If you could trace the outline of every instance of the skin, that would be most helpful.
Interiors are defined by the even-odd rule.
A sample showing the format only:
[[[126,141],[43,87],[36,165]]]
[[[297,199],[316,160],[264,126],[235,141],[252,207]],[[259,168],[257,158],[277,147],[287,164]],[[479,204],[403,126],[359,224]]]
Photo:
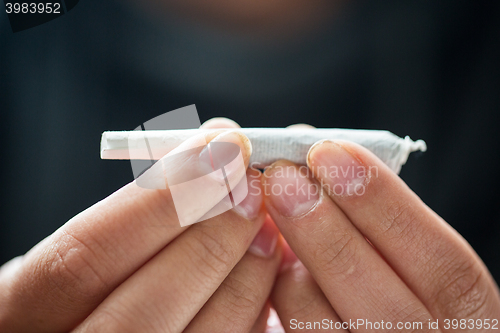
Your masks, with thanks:
[[[266,214],[261,200],[254,206],[254,214],[247,217],[233,210],[188,227],[179,227],[170,190],[153,190],[140,188],[133,182],[76,216],[22,257],[17,258],[6,264],[0,269],[0,332],[7,332],[192,332],[197,332],[200,326],[209,331],[226,332],[262,332],[270,305],[267,301],[281,261],[281,244],[255,252],[255,242],[278,237],[278,231]],[[213,120],[203,127],[237,127],[233,122]],[[259,181],[260,173],[250,170],[248,174]],[[243,156],[248,165],[248,156]]]
[[[465,320],[468,326],[457,328],[464,332],[490,332],[476,323],[500,319],[500,296],[498,287],[485,266],[467,242],[449,225],[421,201],[407,185],[370,151],[354,143],[338,141],[320,143],[312,147],[308,155],[308,174],[303,176],[309,182],[323,185],[323,191],[310,208],[293,217],[279,203],[291,204],[294,195],[273,200],[273,194],[266,194],[266,208],[290,246],[284,252],[293,251],[298,258],[289,260],[288,266],[280,272],[271,298],[287,332],[311,332],[315,330],[291,329],[290,319],[311,323],[327,318],[334,322],[355,320],[362,318],[375,322],[423,322],[423,331],[442,332],[458,330],[445,324],[447,320]],[[375,170],[364,184],[365,191],[360,195],[340,195],[333,190],[327,174],[317,167],[329,161],[332,168],[343,156],[349,156],[353,163]],[[263,176],[263,186],[271,182],[275,174],[273,170],[285,167],[299,170],[299,166],[287,161],[278,161],[266,170]],[[372,330],[362,327],[355,332],[392,331],[388,329]],[[428,328],[428,322],[440,320],[437,329]],[[399,331],[414,331],[413,328]]]
[[[378,175],[370,178],[362,195],[337,195],[327,188],[308,210],[297,215],[284,214],[275,204],[273,194],[265,194],[265,207],[251,220],[232,211],[186,228],[177,227],[170,191],[147,191],[131,183],[75,217],[23,256],[12,260],[0,268],[0,332],[181,332],[263,332],[270,306],[268,294],[288,333],[313,330],[292,330],[288,324],[293,319],[303,322],[327,319],[337,322],[364,318],[374,321],[406,322],[454,319],[478,320],[500,319],[500,297],[498,289],[487,269],[465,240],[416,196],[403,181],[367,150],[353,143],[335,142],[315,146],[308,154],[308,165],[312,170],[307,181],[323,185],[328,182],[323,174],[314,171],[324,156],[335,156],[343,148],[364,166],[377,167]],[[149,0],[150,12],[176,13],[182,17],[253,36],[283,40],[294,38],[300,33],[317,31],[323,23],[333,18],[344,2],[320,0],[227,1],[221,0],[205,2],[187,1]],[[282,241],[265,257],[246,250],[265,222],[271,230],[275,222],[286,242]],[[274,170],[279,167],[300,168],[287,161],[278,161],[261,177],[264,185],[272,180]],[[215,119],[206,123],[205,127],[232,128],[239,126],[228,119]],[[293,198],[281,197],[282,203],[291,207],[295,205]],[[487,331],[475,327],[462,330],[474,332]],[[447,331],[442,324],[435,332]]]
[[[500,293],[488,270],[465,240],[416,196],[405,183],[368,150],[353,143],[337,141],[320,143],[312,147],[308,155],[308,170],[287,161],[278,161],[261,175],[264,202],[255,218],[247,219],[232,210],[206,221],[184,228],[176,227],[169,191],[145,190],[130,184],[75,217],[25,255],[4,265],[0,271],[0,331],[31,332],[182,332],[264,332],[270,307],[269,296],[287,332],[314,332],[314,329],[292,329],[290,322],[312,322],[327,319],[334,323],[364,318],[373,322],[424,322],[439,320],[440,326],[434,330],[423,325],[423,331],[446,332],[445,319],[472,320],[500,319]],[[328,186],[328,176],[317,167],[327,161],[332,163],[351,162],[378,171],[365,177],[364,192],[360,195],[339,195]],[[314,196],[298,210],[293,207],[298,201],[293,191],[278,198],[265,190],[279,168],[298,171],[292,174],[303,182],[323,185],[324,191]],[[246,250],[262,235],[278,235],[277,227],[281,233],[276,246],[265,255]],[[223,119],[212,119],[203,126],[212,128],[235,127],[236,123]],[[473,332],[490,331],[476,327],[461,330]],[[355,332],[370,332],[375,330],[360,328]]]

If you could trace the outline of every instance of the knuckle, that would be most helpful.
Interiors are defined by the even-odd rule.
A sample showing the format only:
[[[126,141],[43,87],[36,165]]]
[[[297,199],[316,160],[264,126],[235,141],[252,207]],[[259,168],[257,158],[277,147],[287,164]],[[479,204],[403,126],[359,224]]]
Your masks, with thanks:
[[[315,302],[317,302],[313,299],[307,299],[306,302],[302,303],[298,303],[297,305],[290,305],[291,309],[288,309],[289,316],[292,318],[298,317],[302,316],[306,318],[311,316],[314,315],[314,311],[315,311],[319,310],[315,307]]]
[[[393,239],[402,239],[404,235],[406,240],[412,231],[412,226],[415,225],[415,221],[417,221],[418,217],[415,211],[408,201],[394,201],[387,205],[385,209],[381,212],[383,217],[379,225],[382,233]]]
[[[333,274],[349,276],[354,273],[353,268],[358,266],[359,257],[356,255],[358,246],[356,237],[349,231],[345,231],[341,234],[336,236],[336,239],[332,242],[326,245],[317,246],[318,250],[315,255],[318,261],[318,266],[323,268]]]
[[[243,320],[247,317],[245,314],[254,312],[260,305],[261,298],[258,292],[258,288],[254,288],[251,284],[230,275],[223,281],[222,288],[227,291],[227,296],[224,303],[231,314],[231,321]]]
[[[401,323],[411,323],[411,327],[408,332],[421,332],[422,325],[426,325],[426,322],[428,322],[429,317],[427,309],[418,301],[415,301],[408,303],[404,306],[399,307],[395,309],[392,315],[392,320],[397,321]]]
[[[237,260],[236,255],[232,250],[232,244],[226,237],[216,237],[221,233],[215,233],[209,228],[203,228],[191,229],[194,231],[188,243],[188,247],[192,253],[190,257],[194,260],[194,266],[198,268],[200,272],[209,277],[214,275],[214,273],[220,274],[222,272],[226,271],[233,266],[233,263]]]
[[[291,301],[284,305],[286,314],[287,312],[291,318],[301,317],[305,318],[312,317],[318,310],[320,303],[323,299],[317,296],[317,294],[313,293],[300,292],[290,295]]]
[[[434,305],[443,316],[450,318],[464,318],[476,316],[484,309],[487,302],[487,280],[479,264],[473,259],[466,261],[462,261],[451,265],[440,279],[440,288],[436,291],[433,300]]]
[[[41,278],[47,277],[52,288],[59,291],[68,297],[68,299],[78,301],[95,302],[101,293],[108,288],[108,286],[99,268],[95,263],[99,261],[96,257],[90,246],[78,239],[68,233],[64,233],[54,241],[58,243],[50,248],[41,259],[40,265],[42,266],[39,274],[43,275]]]

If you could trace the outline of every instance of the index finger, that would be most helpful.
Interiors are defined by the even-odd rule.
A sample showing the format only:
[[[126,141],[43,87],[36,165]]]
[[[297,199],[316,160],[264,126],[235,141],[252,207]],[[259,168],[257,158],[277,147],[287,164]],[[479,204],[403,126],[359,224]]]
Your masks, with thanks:
[[[492,319],[500,313],[500,297],[496,286],[487,269],[473,250],[461,236],[426,205],[420,199],[405,183],[370,151],[354,143],[339,141],[324,141],[311,148],[308,157],[308,165],[334,202],[338,205],[351,221],[369,240],[426,306],[435,317],[441,320],[462,319]],[[474,325],[472,331],[478,330]]]

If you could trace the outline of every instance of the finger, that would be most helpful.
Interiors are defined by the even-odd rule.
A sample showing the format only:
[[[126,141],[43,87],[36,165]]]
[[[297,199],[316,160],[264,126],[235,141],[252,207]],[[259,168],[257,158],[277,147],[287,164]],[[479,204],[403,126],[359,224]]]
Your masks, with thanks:
[[[239,124],[232,120],[224,117],[216,117],[208,120],[201,125],[200,128],[205,129],[230,128],[240,128]]]
[[[179,236],[110,294],[75,332],[103,331],[108,332],[130,331],[137,332],[180,332],[185,328],[217,289],[242,257],[262,225],[265,215],[261,202],[261,194],[250,187],[248,196],[249,204],[243,205],[247,211],[246,216],[239,215],[235,209],[201,223],[195,224]],[[248,177],[256,178],[258,171],[248,170]]]
[[[6,306],[0,307],[0,332],[6,326],[12,331],[63,332],[69,330],[86,317],[112,290],[176,237],[187,228],[180,228],[170,189],[160,190],[143,189],[133,182],[73,218],[53,234],[35,247],[24,256],[22,264],[10,277],[0,279],[0,303]],[[245,137],[225,132],[215,139],[236,143],[241,147],[247,166],[250,148],[242,141]],[[205,196],[209,202],[214,195],[210,194]]]
[[[270,314],[270,312],[271,306],[269,301],[267,301],[264,306],[264,307],[258,317],[253,326],[250,330],[249,333],[266,333],[267,321]]]
[[[472,319],[489,318],[500,313],[499,294],[493,280],[481,261],[462,237],[420,200],[416,194],[410,190],[404,182],[368,150],[358,145],[347,142],[326,142],[316,145],[309,151],[308,162],[315,175],[329,192],[330,196],[356,226],[370,241],[438,319]],[[338,195],[341,191],[346,192],[350,189],[346,182],[350,182],[352,195]],[[341,168],[351,171],[335,175],[334,170]],[[353,192],[358,188],[358,194]]]
[[[317,128],[313,126],[308,124],[298,123],[300,124],[295,124],[287,126],[286,128],[291,129],[313,129]]]
[[[281,247],[277,247],[278,231],[271,219],[267,218],[263,226],[251,244],[249,250],[224,281],[215,293],[203,307],[183,333],[212,332],[249,332],[256,322],[268,298],[276,276],[281,259]]]
[[[374,250],[338,207],[326,195],[321,194],[317,185],[306,176],[307,167],[303,166],[301,170],[291,162],[279,161],[265,171],[263,185],[266,208],[290,246],[314,278],[340,318],[344,321],[366,319],[372,322],[388,321],[393,322],[426,322],[432,318],[425,307],[407,287],[387,264]]]
[[[345,332],[349,332],[343,328],[340,319],[333,309],[325,296],[311,275],[300,261],[296,259],[294,263],[289,266],[284,268],[279,274],[272,292],[272,302],[282,322],[286,332],[314,332],[322,330]]]

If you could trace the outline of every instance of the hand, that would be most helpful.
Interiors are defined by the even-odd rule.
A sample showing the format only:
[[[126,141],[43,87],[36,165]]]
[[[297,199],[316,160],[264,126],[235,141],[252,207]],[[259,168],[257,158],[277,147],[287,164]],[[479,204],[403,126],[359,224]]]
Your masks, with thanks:
[[[263,186],[267,210],[291,248],[299,260],[281,270],[272,294],[272,301],[287,332],[317,331],[318,327],[309,331],[305,326],[308,322],[332,320],[328,327],[335,327],[335,323],[363,320],[375,323],[386,323],[385,329],[360,325],[355,332],[376,331],[416,331],[418,326],[396,328],[397,322],[409,325],[423,324],[420,330],[438,332],[451,331],[490,332],[493,324],[500,319],[500,297],[498,288],[487,269],[473,250],[461,236],[418,198],[401,179],[368,150],[354,143],[325,141],[312,147],[308,155],[308,168],[285,161],[278,161],[263,173]],[[428,324],[439,319],[439,329]],[[350,326],[339,331],[347,331],[355,327]],[[389,321],[393,328],[387,330]]]
[[[189,227],[179,227],[170,190],[143,189],[133,182],[76,216],[22,257],[17,258],[6,264],[0,269],[0,332],[66,332],[73,329],[78,332],[259,332],[264,329],[269,308],[267,301],[281,258],[277,229],[269,219],[265,223],[266,213],[262,206],[262,197],[253,193],[235,209]],[[249,150],[238,135],[222,133],[215,140],[238,143],[248,166]],[[215,120],[205,124],[205,127],[236,127],[226,121]],[[254,170],[247,170],[248,181],[260,183],[260,173]]]

